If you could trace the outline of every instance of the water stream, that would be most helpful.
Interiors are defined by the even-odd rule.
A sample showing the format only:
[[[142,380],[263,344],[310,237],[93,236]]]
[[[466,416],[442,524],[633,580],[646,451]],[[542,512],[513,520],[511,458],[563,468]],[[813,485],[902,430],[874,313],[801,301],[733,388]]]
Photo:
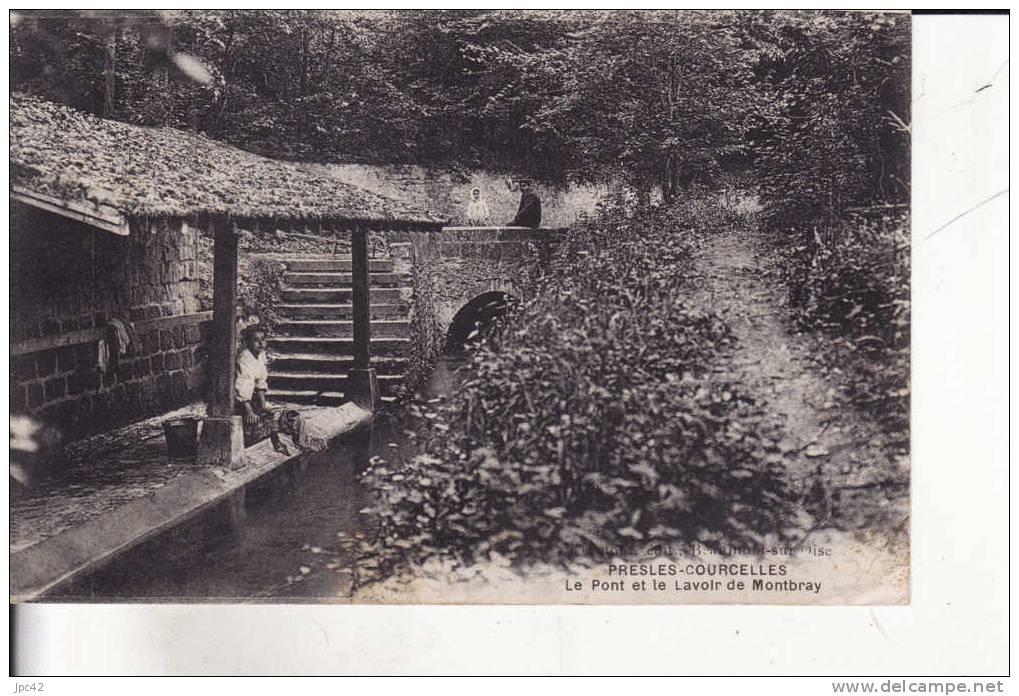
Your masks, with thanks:
[[[372,502],[358,476],[373,455],[388,459],[414,454],[415,445],[398,418],[382,417],[371,427],[343,439],[325,451],[306,457],[302,465],[271,473],[248,490],[243,522],[232,524],[228,507],[219,507],[127,553],[100,570],[50,593],[46,600],[61,601],[119,599],[172,599],[343,600],[350,596],[352,581],[352,549],[358,537],[372,535],[370,517],[359,513]],[[459,383],[458,369],[464,362],[462,355],[443,355],[419,396],[423,401],[452,393]]]

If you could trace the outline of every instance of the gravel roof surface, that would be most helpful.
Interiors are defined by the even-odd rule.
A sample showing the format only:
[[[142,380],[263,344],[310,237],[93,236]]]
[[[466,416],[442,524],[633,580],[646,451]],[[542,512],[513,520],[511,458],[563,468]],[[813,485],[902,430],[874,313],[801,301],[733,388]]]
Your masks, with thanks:
[[[250,153],[197,134],[170,128],[143,127],[100,118],[30,96],[15,93],[10,100],[11,183],[64,198],[81,199],[114,207],[126,216],[162,216],[189,217],[207,215],[298,220],[344,220],[366,222],[440,223],[443,219],[396,200],[350,185],[332,176],[309,171],[300,166]]]

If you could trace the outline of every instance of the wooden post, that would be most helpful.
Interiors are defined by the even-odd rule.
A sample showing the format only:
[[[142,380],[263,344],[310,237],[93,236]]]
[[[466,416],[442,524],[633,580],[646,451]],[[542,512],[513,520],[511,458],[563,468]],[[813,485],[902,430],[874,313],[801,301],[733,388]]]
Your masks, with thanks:
[[[228,225],[219,223],[214,230],[213,303],[212,340],[209,365],[211,369],[211,390],[208,415],[218,417],[233,416],[235,365],[237,349],[237,322],[236,318],[238,262],[236,231],[232,224]]]
[[[370,332],[369,263],[367,245],[367,230],[361,226],[352,230],[351,252],[352,256],[352,298],[353,338],[353,367],[357,369],[366,369],[370,367]]]
[[[216,219],[212,224],[214,239],[213,290],[213,315],[207,366],[209,373],[210,392],[207,402],[207,417],[203,423],[197,463],[231,467],[240,466],[243,453],[243,426],[239,416],[233,416],[237,346],[237,322],[236,317],[238,264],[236,227],[234,222]]]
[[[367,235],[367,229],[363,226],[356,226],[351,230],[352,278],[352,312],[353,364],[348,377],[348,398],[363,407],[373,411],[377,405],[378,397],[377,377],[370,365],[370,280]]]
[[[115,110],[115,81],[116,59],[116,46],[117,32],[116,28],[110,28],[104,40],[104,66],[103,70],[104,86],[104,93],[102,114],[103,118],[113,118]]]

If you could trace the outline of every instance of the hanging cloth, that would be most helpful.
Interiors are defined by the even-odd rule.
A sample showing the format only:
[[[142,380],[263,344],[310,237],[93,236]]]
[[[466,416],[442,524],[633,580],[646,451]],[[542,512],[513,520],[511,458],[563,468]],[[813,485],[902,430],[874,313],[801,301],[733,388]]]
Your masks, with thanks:
[[[108,368],[110,358],[109,345],[105,339],[100,339],[97,344],[97,351],[96,366],[100,372],[105,373]]]
[[[117,354],[122,355],[126,354],[137,345],[137,337],[133,327],[130,323],[118,318],[112,318],[108,323],[108,327],[113,335],[113,341],[116,346]]]

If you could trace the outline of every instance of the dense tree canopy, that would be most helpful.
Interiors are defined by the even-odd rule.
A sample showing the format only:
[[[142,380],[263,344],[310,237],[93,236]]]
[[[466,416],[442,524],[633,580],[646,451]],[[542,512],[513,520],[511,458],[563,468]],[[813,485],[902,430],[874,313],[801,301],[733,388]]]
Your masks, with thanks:
[[[833,11],[401,11],[216,10],[115,13],[98,11],[14,12],[10,43],[13,88],[124,122],[197,131],[248,150],[290,160],[427,164],[458,170],[481,168],[550,182],[623,182],[628,196],[608,196],[595,217],[577,221],[538,259],[520,265],[522,291],[504,320],[482,331],[450,399],[407,400],[392,414],[417,454],[391,442],[364,472],[375,502],[373,540],[349,541],[363,557],[352,576],[359,582],[418,566],[458,567],[470,579],[473,565],[590,561],[697,544],[726,555],[733,549],[794,546],[829,528],[888,543],[908,528],[909,368],[909,220],[899,206],[909,195],[910,23],[907,14]],[[240,301],[270,329],[281,328],[280,261],[246,261]],[[428,318],[429,291],[415,270],[415,297],[402,308],[440,332],[439,317]],[[293,252],[319,250],[301,230],[262,243]],[[417,347],[410,357],[420,375],[435,355]],[[245,188],[253,172],[234,172],[232,190]],[[266,179],[260,187],[276,195],[287,187]],[[184,145],[195,139],[159,131]],[[106,122],[114,136],[126,126]],[[417,318],[408,335],[421,337]]]
[[[712,183],[722,174],[753,172],[764,197],[835,211],[860,200],[903,200],[908,187],[909,16],[858,12],[608,11],[420,11],[374,12],[221,10],[118,14],[89,11],[14,15],[11,48],[14,87],[132,123],[190,128],[259,152],[295,159],[437,163],[458,167],[484,166],[556,181],[622,178],[642,191],[657,187],[670,199],[681,186]]]

